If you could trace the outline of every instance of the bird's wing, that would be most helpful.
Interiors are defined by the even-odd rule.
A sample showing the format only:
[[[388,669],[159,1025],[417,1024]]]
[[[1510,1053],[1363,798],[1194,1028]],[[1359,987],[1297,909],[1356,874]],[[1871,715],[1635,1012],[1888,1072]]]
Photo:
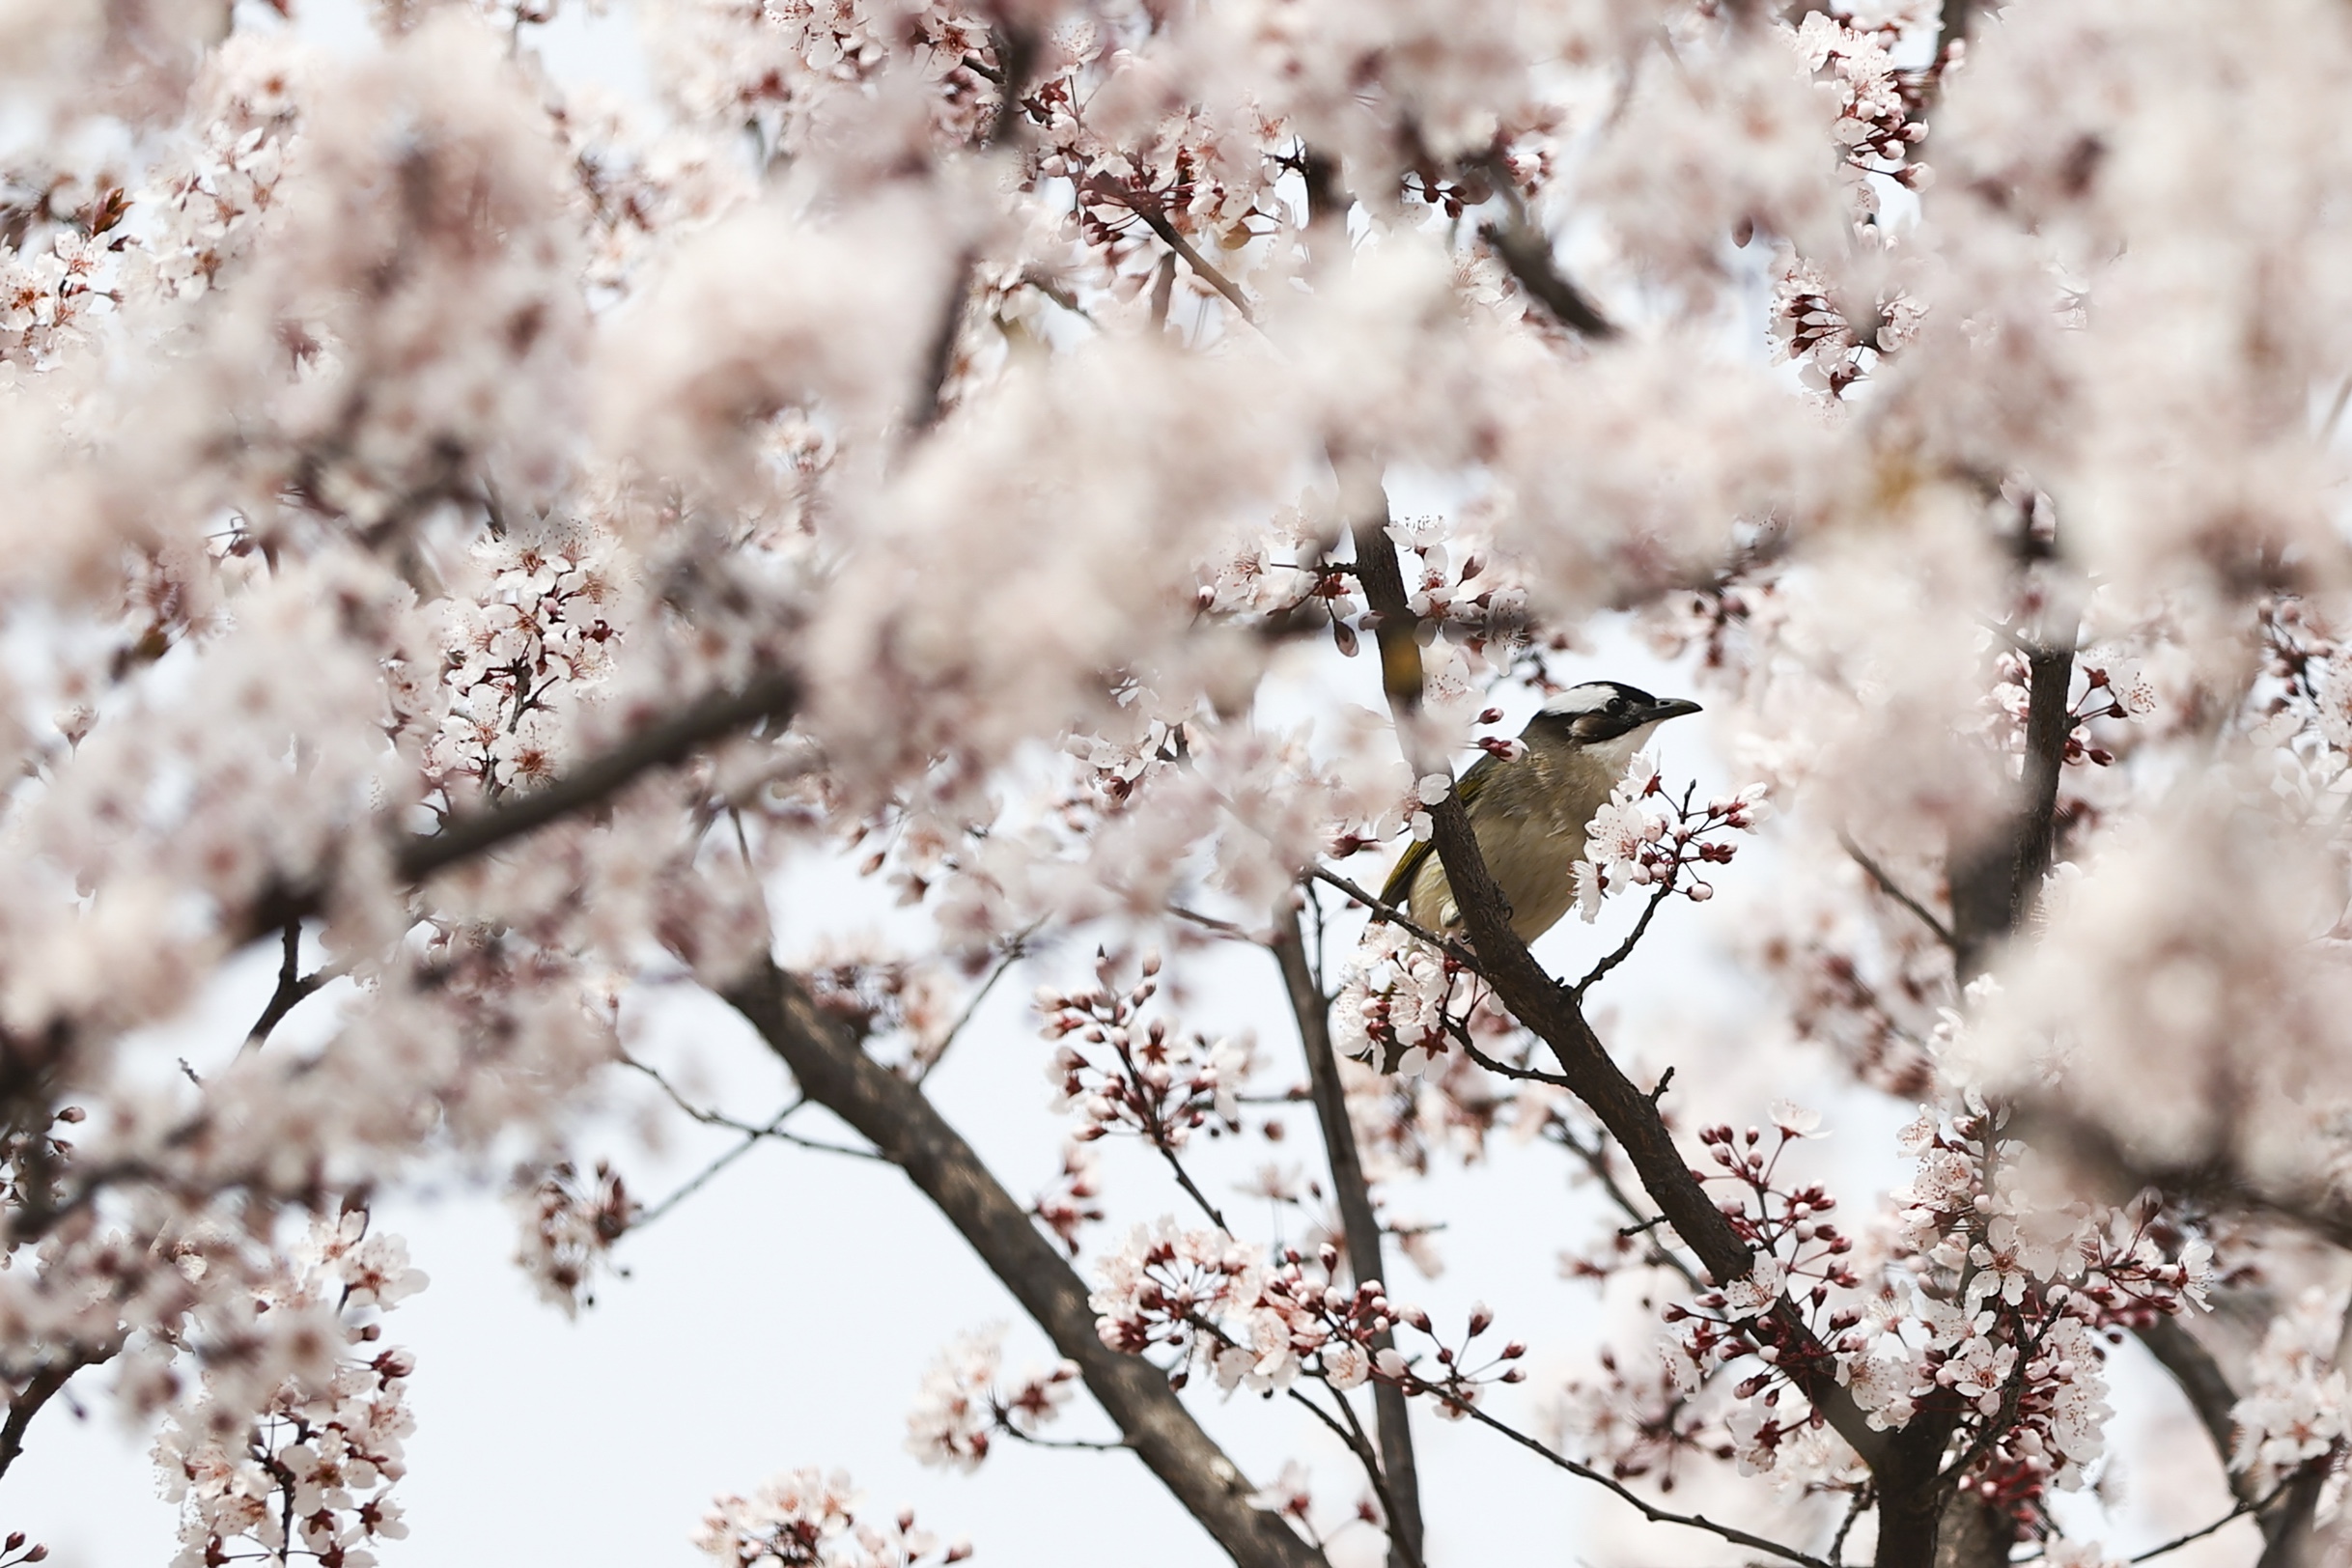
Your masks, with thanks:
[[[1395,909],[1407,908],[1414,882],[1434,851],[1434,840],[1418,840],[1409,845],[1384,884],[1381,896],[1382,902]],[[1479,758],[1457,781],[1456,790],[1467,808],[1475,799],[1490,776],[1499,765],[1499,760],[1490,753]]]
[[[1382,902],[1395,909],[1406,909],[1412,886],[1422,865],[1430,857],[1434,843],[1428,839],[1411,843],[1384,884],[1381,896]]]

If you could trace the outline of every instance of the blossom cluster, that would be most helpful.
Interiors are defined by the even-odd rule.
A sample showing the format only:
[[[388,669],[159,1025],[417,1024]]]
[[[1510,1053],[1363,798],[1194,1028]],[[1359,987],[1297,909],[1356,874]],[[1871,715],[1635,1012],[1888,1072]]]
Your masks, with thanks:
[[[1054,1419],[1071,1399],[1080,1369],[1066,1359],[1047,1368],[1032,1368],[1009,1383],[1002,1378],[1002,1329],[965,1334],[944,1350],[924,1377],[909,1420],[908,1450],[923,1463],[974,1470],[989,1454],[994,1437],[1001,1432],[1027,1439]]]
[[[1081,1121],[1073,1136],[1084,1142],[1116,1131],[1134,1134],[1171,1156],[1185,1146],[1193,1132],[1212,1122],[1229,1130],[1240,1127],[1237,1094],[1248,1077],[1251,1054],[1245,1043],[1176,1035],[1164,1018],[1143,1022],[1138,1016],[1155,993],[1162,961],[1156,952],[1143,958],[1138,982],[1122,993],[1113,987],[1114,961],[1099,952],[1097,987],[1074,994],[1041,987],[1036,997],[1046,1038],[1059,1043],[1048,1068],[1048,1078],[1057,1084],[1056,1111],[1076,1110]]]
[[[474,553],[485,583],[478,597],[445,602],[439,723],[421,748],[426,783],[454,804],[548,781],[559,768],[566,710],[609,674],[619,608],[613,542],[584,532],[525,543],[517,537],[487,541]]]
[[[1469,1345],[1491,1328],[1494,1316],[1483,1305],[1472,1311],[1460,1346],[1438,1340],[1430,1315],[1416,1307],[1392,1302],[1377,1279],[1344,1288],[1335,1282],[1339,1251],[1327,1243],[1312,1257],[1292,1246],[1274,1259],[1218,1230],[1180,1230],[1164,1219],[1134,1229],[1119,1249],[1099,1261],[1091,1302],[1102,1341],[1116,1351],[1139,1355],[1162,1346],[1177,1352],[1165,1367],[1172,1386],[1183,1386],[1196,1364],[1208,1371],[1222,1389],[1283,1390],[1303,1375],[1343,1393],[1376,1379],[1414,1394],[1432,1395],[1439,1414],[1458,1418],[1476,1404],[1489,1382],[1522,1382],[1526,1345],[1513,1340],[1478,1366],[1466,1363]],[[1402,1326],[1433,1338],[1429,1358],[1409,1358],[1386,1340]]]
[[[236,33],[211,56],[198,89],[198,144],[159,167],[134,200],[153,225],[126,254],[126,280],[134,294],[184,300],[200,299],[250,254],[288,177],[289,158],[299,144],[304,98],[315,87],[311,57],[286,41],[248,31]]]
[[[1333,1005],[1332,1023],[1335,1050],[1386,1071],[1415,1078],[1448,1050],[1447,1030],[1456,1011],[1467,1004],[1468,968],[1457,955],[1434,948],[1392,922],[1376,922],[1367,928]]]
[[[809,1468],[787,1472],[763,1483],[751,1498],[730,1495],[717,1498],[693,1537],[696,1548],[731,1568],[913,1568],[960,1562],[972,1554],[969,1545],[961,1541],[942,1543],[928,1531],[916,1529],[911,1509],[879,1519],[863,1505],[847,1475]]]
[[[1667,1360],[1684,1394],[1696,1393],[1719,1365],[1739,1361],[1756,1366],[1733,1392],[1740,1405],[1725,1417],[1729,1446],[1747,1472],[1785,1471],[1794,1461],[1819,1468],[1833,1454],[1807,1436],[1820,1421],[1801,1398],[1784,1408],[1781,1395],[1795,1391],[1787,1332],[1767,1315],[1787,1301],[1834,1357],[1833,1369],[1876,1428],[1900,1430],[1930,1410],[1951,1421],[1970,1462],[1961,1483],[2026,1534],[2048,1534],[2047,1491],[2081,1487],[2105,1447],[2107,1339],[2119,1330],[2200,1304],[2211,1278],[2209,1246],[2194,1237],[2160,1246],[2153,1201],[2115,1212],[2068,1195],[2020,1143],[2000,1136],[2002,1114],[1974,1102],[1947,1121],[1924,1114],[1904,1133],[1904,1147],[1918,1160],[1914,1181],[1896,1192],[1886,1261],[1865,1277],[1847,1260],[1855,1242],[1823,1218],[1836,1203],[1818,1184],[1787,1185],[1777,1176],[1782,1155],[1818,1123],[1813,1113],[1782,1106],[1770,1152],[1759,1130],[1704,1129],[1702,1141],[1739,1196],[1721,1205],[1759,1255],[1751,1275],[1666,1309],[1670,1328]]]
[[[2230,1463],[2261,1496],[2267,1496],[2284,1478],[2316,1460],[2338,1469],[2343,1460],[2352,1397],[2347,1394],[2346,1374],[2339,1362],[2344,1306],[2340,1297],[2315,1287],[2304,1292],[2271,1322],[2250,1360],[2248,1388],[2230,1411],[2236,1430]]]
[[[1738,846],[1724,834],[1753,831],[1771,813],[1765,786],[1752,783],[1730,797],[1714,798],[1694,808],[1695,785],[1686,789],[1679,802],[1666,794],[1653,758],[1644,752],[1634,757],[1628,770],[1586,826],[1584,853],[1573,868],[1579,911],[1588,923],[1597,916],[1603,898],[1632,887],[1653,887],[1653,901],[1676,892],[1696,904],[1713,897],[1713,885],[1693,870],[1698,865],[1730,863]]]
[[[593,1280],[601,1267],[609,1267],[611,1249],[636,1217],[638,1206],[619,1173],[602,1160],[585,1175],[568,1161],[526,1174],[516,1182],[512,1200],[521,1219],[515,1260],[545,1300],[572,1316],[582,1303],[593,1303]]]
[[[1809,70],[1829,77],[1823,84],[1834,94],[1837,115],[1832,135],[1861,170],[1887,176],[1914,189],[1926,183],[1925,166],[1905,163],[1911,149],[1927,137],[1928,124],[1918,115],[1933,78],[1932,71],[1897,69],[1890,51],[1901,42],[1903,27],[1892,20],[1874,27],[1858,26],[1855,19],[1818,11],[1806,13],[1796,29],[1793,43]]]
[[[327,1568],[367,1568],[377,1560],[373,1544],[408,1533],[389,1489],[406,1471],[404,1442],[415,1427],[406,1397],[414,1359],[404,1350],[378,1346],[380,1313],[425,1284],[397,1237],[369,1232],[364,1211],[316,1222],[298,1253],[304,1265],[251,1301],[251,1314],[236,1331],[210,1333],[195,1346],[205,1365],[199,1392],[171,1406],[154,1452],[168,1498],[182,1508],[178,1568],[197,1568],[228,1560],[244,1541],[281,1561],[307,1555]]]

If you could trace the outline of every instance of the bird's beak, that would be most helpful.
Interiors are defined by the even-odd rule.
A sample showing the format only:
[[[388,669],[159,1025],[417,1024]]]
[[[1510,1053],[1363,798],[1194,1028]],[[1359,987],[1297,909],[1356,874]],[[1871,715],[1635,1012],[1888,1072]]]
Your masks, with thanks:
[[[1658,702],[1649,710],[1648,722],[1659,722],[1675,717],[1703,712],[1701,706],[1694,702],[1682,699],[1666,699]]]

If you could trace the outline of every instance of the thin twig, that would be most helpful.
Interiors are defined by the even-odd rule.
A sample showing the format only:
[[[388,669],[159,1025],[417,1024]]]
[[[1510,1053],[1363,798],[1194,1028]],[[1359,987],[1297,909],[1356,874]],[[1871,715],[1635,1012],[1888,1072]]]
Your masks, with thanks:
[[[1574,1085],[1562,1076],[1505,1062],[1487,1054],[1475,1045],[1474,1038],[1461,1022],[1449,1017],[1443,1021],[1448,1033],[1475,1064],[1487,1071],[1508,1078],[1528,1080],[1572,1090]]]
[[[1674,1270],[1694,1292],[1706,1288],[1697,1271],[1659,1242],[1654,1233],[1658,1223],[1671,1223],[1662,1212],[1654,1218],[1645,1217],[1615,1178],[1608,1163],[1606,1146],[1598,1140],[1588,1148],[1564,1128],[1558,1141],[1584,1163],[1589,1173],[1619,1211],[1650,1237],[1650,1250],[1646,1262]]]
[[[1196,910],[1185,906],[1171,903],[1167,907],[1169,912],[1180,918],[1226,938],[1258,944],[1259,938],[1256,935],[1234,923]]]
[[[1349,1425],[1355,1427],[1353,1434],[1294,1385],[1286,1391],[1292,1400],[1307,1410],[1323,1422],[1357,1458],[1376,1495],[1385,1517],[1393,1525],[1395,1518],[1394,1500],[1379,1464],[1350,1410]],[[1414,1568],[1419,1568],[1419,1559],[1410,1547],[1405,1546],[1392,1528],[1390,1532],[1390,1542]],[[1334,1388],[1334,1398],[1346,1411],[1347,1405],[1344,1394]]]
[[[1320,866],[1307,867],[1306,875],[1334,887],[1381,918],[1398,926],[1425,943],[1454,958],[1475,973],[1476,956],[1458,941],[1424,928],[1413,920],[1407,911],[1379,898],[1354,882]]]
[[[1221,1213],[1206,1196],[1195,1184],[1174,1152],[1162,1141],[1156,1138],[1151,1140],[1167,1163],[1179,1185],[1219,1230],[1230,1236],[1231,1229]]]
[[[1572,997],[1580,1002],[1592,986],[1624,962],[1642,938],[1659,908],[1674,888],[1680,869],[1679,864],[1667,879],[1657,885],[1633,929],[1616,949],[1607,956],[1573,988]]]
[[[1904,890],[1881,865],[1862,850],[1844,829],[1839,828],[1836,836],[1841,846],[1858,866],[1865,872],[1885,895],[1913,914],[1947,948],[1956,950],[1957,944],[1951,930],[1920,903]]]
[[[735,1145],[704,1166],[702,1170],[660,1201],[638,1212],[630,1221],[630,1230],[641,1229],[668,1214],[764,1140],[764,1133],[756,1131],[745,1134]],[[798,1103],[780,1112],[774,1120],[778,1124],[797,1107]]]
[[[981,1005],[1009,969],[1026,956],[1026,943],[1043,920],[1032,923],[1016,934],[1007,944],[998,962],[979,987],[968,998],[957,1018],[944,1034],[937,1050],[912,1075],[912,1083],[920,1087],[971,1021]]]
[[[1562,1470],[1599,1485],[1640,1511],[1650,1523],[1674,1525],[1707,1531],[1724,1539],[1809,1568],[1831,1568],[1823,1560],[1778,1542],[1693,1514],[1682,1514],[1658,1507],[1607,1473],[1571,1460],[1530,1436],[1521,1432],[1468,1402],[1431,1386],[1431,1392],[1460,1414],[1498,1433]]]
[[[2241,1501],[2227,1513],[2199,1529],[2187,1533],[2129,1558],[2128,1563],[2137,1564],[2151,1560],[2216,1532],[2238,1518],[2256,1513],[2284,1493],[2293,1483],[2294,1477],[2290,1476],[2264,1498],[2254,1501]]]
[[[808,1103],[804,1096],[796,1098],[764,1124],[747,1123],[688,1101],[658,1070],[634,1057],[623,1054],[622,1063],[653,1080],[677,1108],[695,1122],[738,1133],[743,1141],[718,1157],[681,1189],[638,1217],[634,1223],[641,1225],[664,1214],[763,1140],[776,1141],[807,1150],[887,1163],[892,1162],[879,1151],[832,1143],[786,1131],[783,1124]]]
[[[2269,1493],[2258,1499],[2241,1499],[2231,1510],[2198,1529],[2174,1538],[2127,1559],[2127,1564],[2137,1564],[2148,1561],[2213,1534],[2239,1518],[2258,1513],[2285,1493],[2302,1473],[2298,1471],[2290,1474]],[[2046,1559],[2047,1552],[2041,1552],[2012,1560],[2017,1568]]]
[[[1871,1501],[1872,1488],[1865,1482],[1857,1488],[1852,1500],[1833,1539],[1828,1555],[1833,1568],[1842,1568],[1842,1549],[1852,1528]]]
[[[1110,1440],[1049,1439],[1024,1432],[999,1416],[997,1430],[1025,1444],[1042,1448],[1078,1451],[1113,1452],[1132,1451],[1134,1444],[1130,1442]]]

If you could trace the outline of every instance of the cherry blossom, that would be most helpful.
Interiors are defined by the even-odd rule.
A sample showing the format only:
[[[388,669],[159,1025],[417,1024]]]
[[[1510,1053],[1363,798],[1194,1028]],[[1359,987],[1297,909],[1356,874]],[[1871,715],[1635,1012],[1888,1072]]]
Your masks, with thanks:
[[[383,1198],[508,1178],[522,1279],[565,1314],[629,1286],[640,1234],[750,1151],[892,1166],[1051,1344],[1016,1377],[992,1334],[891,1345],[917,1457],[968,1470],[1003,1442],[1116,1449],[1238,1563],[1301,1568],[1361,1550],[1407,1568],[1459,1557],[1468,1524],[1413,1447],[1431,1420],[1539,1463],[1607,1556],[1720,1549],[1816,1568],[2105,1564],[2260,1535],[2269,1561],[2339,1550],[2352,1057],[2352,566],[2343,507],[2352,338],[2352,19],[2316,0],[1943,3],[1527,5],[1436,0],[640,0],[644,93],[582,82],[549,42],[557,0],[383,0],[346,47],[319,46],[289,3],[0,2],[0,1473],[74,1409],[106,1407],[146,1434],[182,1523],[182,1560],[371,1561],[397,1538],[416,1362],[383,1336],[425,1279],[374,1218]],[[1383,859],[1414,847],[1468,888],[1484,858],[1459,781],[1548,696],[1601,676],[1699,695],[1711,725],[1635,762],[1587,826],[1573,922],[1529,952],[1479,897],[1438,932],[1376,898]],[[697,1541],[720,1560],[869,1568],[964,1555],[807,1469],[718,1501]],[[2224,1518],[2114,1488],[2124,1420],[2208,1458]],[[1032,1144],[971,1107],[1033,1022],[1055,1120]],[[788,1084],[757,1106],[706,1087],[657,1049],[679,1022]],[[1593,1312],[1536,1310],[1510,1265],[1555,1258]],[[685,1123],[727,1146],[671,1187],[641,1172]],[[1444,1311],[1390,1294],[1401,1252]],[[2154,1414],[2123,1369],[2183,1391]],[[826,1333],[818,1292],[778,1331]]]

